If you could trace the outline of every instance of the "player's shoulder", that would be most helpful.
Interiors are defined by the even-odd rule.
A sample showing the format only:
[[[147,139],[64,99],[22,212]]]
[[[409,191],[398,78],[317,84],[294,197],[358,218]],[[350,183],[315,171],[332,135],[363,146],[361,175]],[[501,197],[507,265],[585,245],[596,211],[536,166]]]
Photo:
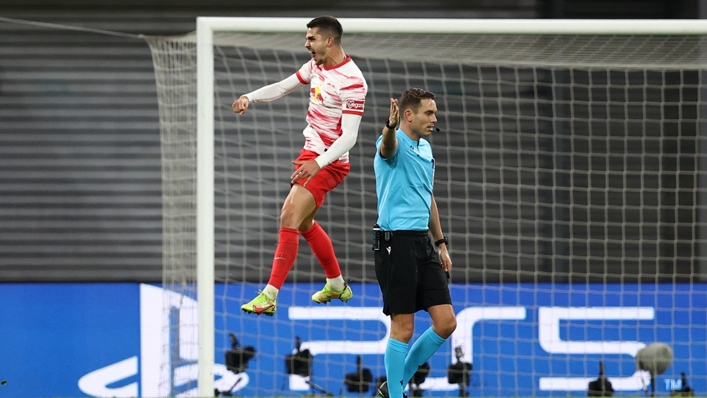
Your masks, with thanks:
[[[365,80],[362,72],[352,57],[349,56],[349,61],[342,65],[342,70],[348,77],[353,78],[359,78]]]
[[[347,55],[349,59],[349,62],[346,63],[346,66],[350,67],[350,68],[358,70],[360,73],[360,69],[357,64],[354,58],[349,55]]]
[[[312,58],[303,64],[300,68],[300,70],[303,69],[312,70],[316,67],[316,63],[314,59]]]

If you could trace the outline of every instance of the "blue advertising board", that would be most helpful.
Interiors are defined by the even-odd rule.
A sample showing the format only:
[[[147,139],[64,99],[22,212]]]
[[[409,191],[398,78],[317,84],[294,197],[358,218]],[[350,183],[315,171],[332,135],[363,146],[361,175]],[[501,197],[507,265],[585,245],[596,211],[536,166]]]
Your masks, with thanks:
[[[646,381],[645,375],[635,370],[635,352],[653,342],[667,342],[674,350],[674,364],[657,380],[656,391],[664,393],[679,386],[682,371],[699,395],[707,392],[707,284],[613,285],[513,284],[451,285],[458,329],[429,361],[430,372],[421,387],[427,396],[456,396],[459,386],[447,383],[446,367],[457,361],[455,350],[459,346],[460,360],[473,365],[468,393],[473,396],[521,396],[569,395],[586,396],[587,381],[596,378],[599,360],[605,363],[607,375],[619,395],[637,395]],[[197,317],[195,303],[164,292],[158,285],[119,284],[0,284],[0,349],[4,360],[0,362],[0,397],[92,396],[145,397],[172,395],[193,396],[198,348],[191,337]],[[242,314],[239,307],[260,288],[252,284],[216,285],[216,386],[242,396],[300,396],[313,390],[302,376],[286,375],[285,356],[292,354],[299,337],[301,350],[309,350],[314,356],[311,381],[317,386],[314,392],[328,391],[336,395],[360,395],[346,390],[343,381],[346,374],[356,371],[356,358],[377,377],[384,374],[383,359],[390,321],[382,314],[379,289],[375,284],[354,285],[355,297],[350,302],[316,306],[311,303],[310,294],[321,286],[305,284],[283,286],[274,318]],[[252,346],[256,353],[245,372],[235,375],[225,369],[224,354],[230,347],[229,332],[236,336],[241,347]],[[421,312],[416,318],[415,337],[430,326],[429,316]],[[180,347],[177,357],[163,348],[170,343]],[[164,312],[163,305],[171,301],[175,310]]]
[[[0,387],[0,397],[13,397],[86,396],[77,383],[83,376],[93,371],[128,360],[136,365],[140,349],[139,284],[128,284],[0,284],[0,352],[2,356],[0,363],[0,379],[7,382]],[[113,388],[128,387],[129,392],[137,392],[137,373],[119,379]]]

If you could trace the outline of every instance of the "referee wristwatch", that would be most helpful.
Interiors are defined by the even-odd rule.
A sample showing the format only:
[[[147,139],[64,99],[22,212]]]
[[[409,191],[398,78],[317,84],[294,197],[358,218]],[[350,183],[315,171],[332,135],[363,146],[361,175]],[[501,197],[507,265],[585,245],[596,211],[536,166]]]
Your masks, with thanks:
[[[438,246],[444,243],[447,246],[449,246],[449,242],[447,237],[443,237],[443,238],[434,242],[435,246],[438,247],[440,247]]]
[[[395,129],[393,128],[397,127],[397,123],[393,125],[390,125],[390,119],[386,119],[386,122],[385,127],[389,129]]]

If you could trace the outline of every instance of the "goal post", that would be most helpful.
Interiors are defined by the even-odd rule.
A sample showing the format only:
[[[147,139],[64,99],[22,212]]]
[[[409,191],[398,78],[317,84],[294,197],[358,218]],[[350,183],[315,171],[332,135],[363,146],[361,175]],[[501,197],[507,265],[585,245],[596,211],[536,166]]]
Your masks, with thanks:
[[[325,205],[321,215],[332,236],[346,277],[351,277],[365,296],[357,306],[378,303],[368,257],[368,224],[375,216],[375,190],[371,173],[371,147],[387,113],[387,100],[410,85],[424,86],[437,94],[442,132],[431,140],[437,160],[436,195],[444,229],[451,232],[454,298],[463,297],[460,308],[477,305],[502,308],[478,313],[486,319],[527,321],[540,335],[519,334],[514,341],[540,347],[556,355],[580,354],[572,344],[549,338],[555,334],[538,320],[552,318],[555,326],[567,319],[587,319],[583,330],[590,335],[595,321],[619,322],[617,334],[634,333],[663,310],[675,317],[692,314],[691,309],[650,308],[636,304],[663,295],[702,300],[704,293],[705,257],[701,251],[707,232],[699,219],[705,215],[704,113],[707,22],[698,20],[564,20],[339,18],[344,30],[343,49],[356,60],[370,84],[358,145],[352,151],[352,172]],[[171,378],[160,391],[203,397],[213,395],[217,341],[229,332],[228,324],[238,324],[247,336],[279,347],[290,333],[300,333],[283,318],[241,320],[237,306],[253,289],[267,282],[278,212],[287,188],[276,185],[299,148],[308,92],[273,105],[255,104],[247,111],[254,116],[243,122],[227,112],[238,95],[293,74],[301,63],[307,18],[198,17],[194,36],[148,38],[155,64],[163,142],[165,273],[162,287],[198,300],[198,334],[178,329],[179,350],[168,346]],[[549,391],[574,391],[587,380],[568,364],[564,374],[524,374],[528,352],[507,353],[499,344],[498,353],[489,347],[473,370],[483,373],[483,360],[495,364],[482,385],[488,395],[537,395]],[[310,316],[298,290],[322,280],[313,256],[301,253],[297,263],[310,266],[293,272],[282,295],[288,304],[278,309],[292,320]],[[641,345],[645,335],[627,343],[585,344],[584,369],[597,358]],[[622,359],[611,358],[607,367],[624,391],[632,391],[638,380]],[[175,388],[177,360],[198,363],[197,388]],[[529,302],[535,316],[494,296],[506,290],[522,297],[528,290],[547,297]],[[560,311],[548,303],[577,290],[588,298],[566,303],[568,308],[593,307],[585,312]],[[694,373],[703,372],[682,342],[673,337],[676,358]],[[313,347],[332,326],[313,319],[307,325]],[[623,293],[637,310],[597,310],[597,302],[618,304]],[[462,330],[452,342],[471,351],[472,330]],[[280,370],[258,372],[259,383],[276,385]],[[270,356],[263,362],[280,364],[281,349],[256,346]],[[483,289],[489,283],[490,297],[470,298],[469,289]],[[198,344],[198,357],[183,354],[188,341]],[[448,391],[439,377],[429,382],[439,391]],[[279,395],[278,390],[255,389],[257,395]],[[515,377],[509,376],[500,364],[513,364]],[[685,284],[683,288],[666,291],[669,282]],[[512,391],[504,388],[508,377],[517,382]],[[469,329],[478,321],[466,312]],[[704,333],[707,324],[687,325]],[[236,284],[236,298],[226,291]],[[361,340],[381,338],[372,332]],[[596,289],[601,292],[596,302],[591,297]],[[653,338],[664,337],[655,327]],[[464,352],[469,362],[475,353]],[[246,333],[257,324],[258,332]],[[171,298],[166,313],[175,305]]]
[[[214,390],[214,374],[213,370],[215,345],[214,284],[215,249],[214,198],[214,72],[213,29],[208,18],[197,18],[197,154],[197,173],[196,177],[197,187],[196,229],[197,237],[197,299],[199,315],[198,339],[199,343],[198,372],[198,396],[203,397],[210,396]]]

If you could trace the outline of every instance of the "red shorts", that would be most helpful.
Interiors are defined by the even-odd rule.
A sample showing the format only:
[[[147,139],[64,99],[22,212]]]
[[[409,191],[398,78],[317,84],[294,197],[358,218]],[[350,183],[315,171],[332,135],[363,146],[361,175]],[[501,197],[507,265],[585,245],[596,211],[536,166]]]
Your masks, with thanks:
[[[342,182],[344,177],[350,172],[350,164],[338,161],[336,161],[321,169],[317,175],[312,178],[305,188],[313,194],[317,207],[321,206],[327,193],[332,190]],[[302,149],[296,161],[304,161],[316,159],[319,155],[315,152]],[[307,179],[302,179],[295,182],[301,185],[305,183]],[[301,166],[295,165],[295,170]]]

